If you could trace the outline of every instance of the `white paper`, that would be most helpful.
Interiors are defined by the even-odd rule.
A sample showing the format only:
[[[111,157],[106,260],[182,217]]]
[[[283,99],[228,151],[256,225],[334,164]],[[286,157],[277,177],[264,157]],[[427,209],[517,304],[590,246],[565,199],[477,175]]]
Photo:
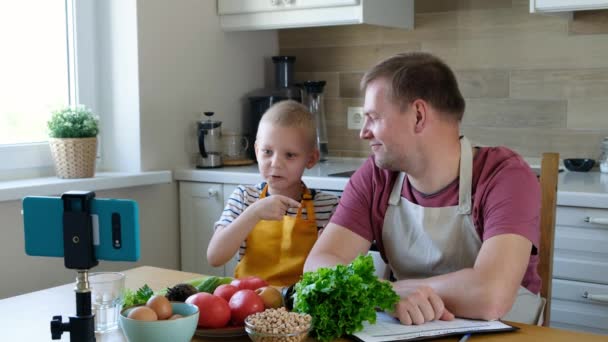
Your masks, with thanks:
[[[368,342],[378,342],[404,340],[415,339],[425,337],[430,337],[461,333],[490,331],[499,330],[509,330],[513,328],[499,321],[484,321],[463,319],[457,318],[451,321],[433,321],[425,323],[421,325],[403,325],[395,318],[383,312],[378,312],[376,324],[370,324],[364,321],[364,329],[353,335],[362,340]]]

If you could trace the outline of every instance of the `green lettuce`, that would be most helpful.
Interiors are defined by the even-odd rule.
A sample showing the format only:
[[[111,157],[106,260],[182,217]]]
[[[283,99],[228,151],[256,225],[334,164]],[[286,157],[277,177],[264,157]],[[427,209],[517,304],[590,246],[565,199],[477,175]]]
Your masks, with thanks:
[[[154,295],[153,290],[146,284],[140,288],[136,291],[126,288],[123,292],[123,307],[125,308],[136,305],[146,304],[147,300]]]
[[[304,273],[300,282],[296,283],[294,290],[294,311],[310,314],[313,318],[313,332],[320,341],[328,341],[347,334],[352,334],[363,329],[363,322],[376,323],[376,308],[393,312],[395,304],[399,301],[399,297],[392,288],[390,283],[379,280],[374,274],[373,258],[367,255],[358,257],[348,266],[340,265],[330,268],[320,268],[313,272]]]

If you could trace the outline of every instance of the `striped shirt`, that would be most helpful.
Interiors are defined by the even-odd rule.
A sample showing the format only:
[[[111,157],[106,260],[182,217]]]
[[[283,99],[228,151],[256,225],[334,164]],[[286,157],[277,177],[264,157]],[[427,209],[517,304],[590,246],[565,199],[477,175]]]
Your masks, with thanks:
[[[253,186],[249,185],[239,185],[233,192],[228,200],[220,218],[214,225],[214,231],[221,227],[225,227],[231,223],[250,205],[259,199],[261,193],[266,183],[263,182]],[[325,227],[336,208],[338,203],[338,198],[337,196],[310,189],[313,196],[315,218],[317,223],[317,229],[321,229]],[[240,246],[238,258],[239,261],[245,253],[246,247],[246,239]],[[289,216],[296,216],[299,208],[289,208],[286,214]],[[306,207],[302,207],[302,219],[308,219],[308,215]],[[271,195],[269,192],[267,196]]]

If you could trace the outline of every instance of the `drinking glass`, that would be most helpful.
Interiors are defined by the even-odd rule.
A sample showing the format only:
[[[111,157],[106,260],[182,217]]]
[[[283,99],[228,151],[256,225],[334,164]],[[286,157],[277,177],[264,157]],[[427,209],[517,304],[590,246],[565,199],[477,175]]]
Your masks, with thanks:
[[[244,136],[238,133],[230,132],[226,132],[222,134],[222,138],[224,143],[224,155],[225,159],[239,159],[244,158],[247,149],[249,145],[248,139]]]
[[[95,316],[95,332],[102,333],[110,331],[118,328],[118,316],[121,310],[123,302],[123,295],[125,280],[124,274],[116,272],[98,272],[89,274],[89,281],[91,292],[91,297],[92,311]]]

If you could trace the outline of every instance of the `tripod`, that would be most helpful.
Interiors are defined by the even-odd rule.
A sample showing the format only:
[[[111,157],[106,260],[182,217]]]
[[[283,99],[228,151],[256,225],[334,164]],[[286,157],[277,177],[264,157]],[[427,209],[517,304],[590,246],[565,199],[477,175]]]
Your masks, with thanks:
[[[51,333],[53,340],[61,339],[62,332],[70,332],[70,342],[92,342],[96,341],[94,330],[94,316],[91,309],[91,293],[88,279],[89,269],[99,264],[95,254],[93,240],[93,227],[91,213],[91,201],[95,196],[95,192],[69,191],[61,195],[64,207],[63,216],[63,228],[64,262],[66,268],[77,270],[76,286],[74,290],[76,297],[76,316],[69,316],[69,322],[63,323],[61,315],[53,317],[50,323]]]

